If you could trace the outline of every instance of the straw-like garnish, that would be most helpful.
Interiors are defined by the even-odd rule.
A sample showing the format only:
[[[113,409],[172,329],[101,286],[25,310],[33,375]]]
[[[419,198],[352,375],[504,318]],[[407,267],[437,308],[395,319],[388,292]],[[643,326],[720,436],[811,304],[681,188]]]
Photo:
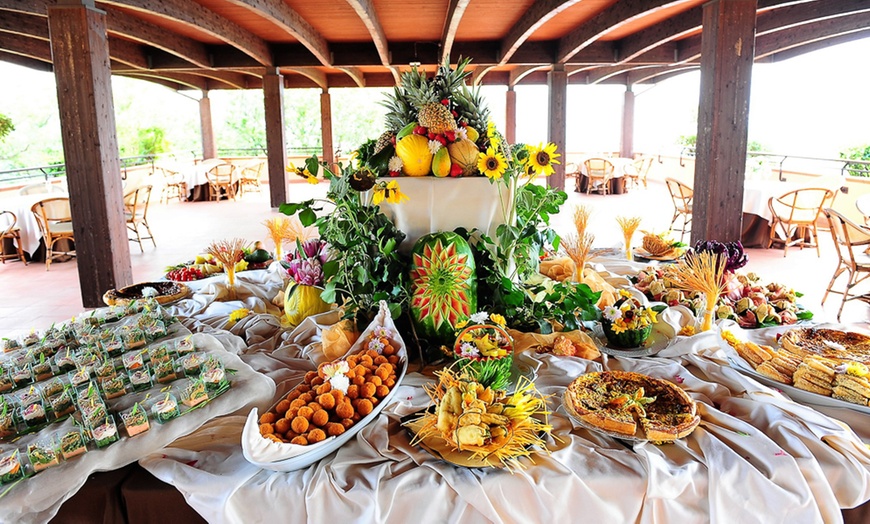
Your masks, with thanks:
[[[695,291],[700,292],[705,296],[706,306],[701,331],[706,331],[712,328],[712,318],[716,303],[726,283],[723,277],[726,260],[717,254],[709,252],[691,253],[678,263],[665,268],[664,278],[671,287],[688,292]]]
[[[591,209],[586,206],[575,206],[573,217],[575,227],[578,237],[584,237],[588,225],[588,221],[591,214]]]
[[[616,219],[619,224],[624,236],[626,256],[629,261],[633,260],[631,249],[631,242],[633,237],[641,222],[641,217],[626,217],[618,216]]]
[[[243,258],[244,254],[244,248],[248,245],[244,239],[234,238],[229,240],[220,240],[211,243],[206,250],[206,253],[212,256],[217,263],[222,266],[228,277],[228,286],[230,290],[234,290],[235,278],[235,267],[237,262]]]
[[[561,244],[564,249],[575,265],[575,270],[574,281],[578,282],[582,282],[583,278],[583,273],[586,263],[589,258],[592,245],[594,241],[594,235],[585,232],[582,236],[568,235],[561,240]]]
[[[290,234],[291,225],[289,217],[284,216],[282,217],[276,217],[265,220],[263,223],[267,228],[269,235],[275,247],[275,256],[278,261],[282,258],[282,246],[285,240]]]

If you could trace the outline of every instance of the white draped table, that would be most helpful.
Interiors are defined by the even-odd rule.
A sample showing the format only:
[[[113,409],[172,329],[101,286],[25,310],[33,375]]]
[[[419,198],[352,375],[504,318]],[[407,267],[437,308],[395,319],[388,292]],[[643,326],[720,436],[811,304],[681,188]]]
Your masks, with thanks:
[[[158,453],[141,458],[140,464],[155,476],[179,489],[189,505],[210,522],[372,522],[552,522],[582,520],[592,522],[841,522],[841,509],[859,506],[870,498],[870,425],[865,415],[849,410],[816,409],[795,402],[729,367],[714,332],[679,338],[658,357],[632,359],[603,356],[599,361],[522,352],[516,359],[535,371],[537,387],[551,396],[553,436],[547,440],[547,451],[536,452],[524,471],[512,473],[497,469],[467,469],[451,466],[412,444],[399,419],[430,404],[421,386],[433,378],[419,372],[409,373],[391,403],[374,422],[336,452],[304,470],[286,473],[261,470],[245,461],[239,442],[245,416],[221,417]],[[702,424],[688,437],[670,445],[624,442],[575,426],[558,405],[566,386],[579,374],[602,369],[632,370],[680,383],[698,403]],[[221,284],[210,284],[204,292],[178,304],[178,314],[188,314],[205,325],[225,327],[227,313],[242,304],[261,311],[228,328],[248,341],[242,360],[277,381],[277,398],[291,388],[314,365],[303,356],[309,339],[281,330],[275,318],[267,314],[270,299],[282,286],[280,271],[250,272],[242,284],[242,301],[217,304],[212,299],[222,295]],[[759,340],[770,341],[781,328],[754,331]],[[625,262],[611,265],[616,273],[638,267]]]

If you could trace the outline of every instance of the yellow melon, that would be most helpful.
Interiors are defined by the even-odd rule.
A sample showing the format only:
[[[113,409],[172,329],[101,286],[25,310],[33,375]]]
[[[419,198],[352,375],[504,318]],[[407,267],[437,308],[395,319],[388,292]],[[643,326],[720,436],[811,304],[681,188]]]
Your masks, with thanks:
[[[467,139],[462,139],[447,146],[452,163],[461,166],[463,170],[462,176],[471,176],[476,172],[479,150],[477,146],[471,141]]]
[[[409,176],[424,176],[428,175],[431,169],[433,155],[429,149],[428,144],[428,139],[421,135],[412,134],[404,137],[396,143],[396,155],[403,161],[403,172]]]

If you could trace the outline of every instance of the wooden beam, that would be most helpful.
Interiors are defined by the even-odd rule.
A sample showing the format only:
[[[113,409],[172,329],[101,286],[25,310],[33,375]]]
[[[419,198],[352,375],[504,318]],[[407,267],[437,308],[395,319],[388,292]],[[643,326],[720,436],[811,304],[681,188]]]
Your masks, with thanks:
[[[112,73],[116,75],[134,79],[147,81],[165,87],[174,91],[178,91],[184,89],[195,89],[192,87],[180,84],[174,81],[158,77],[148,75],[144,75],[134,72]]]
[[[48,7],[56,4],[58,0],[0,0],[0,10],[37,15],[45,17],[47,14]]]
[[[512,84],[510,84],[506,92],[506,113],[505,136],[506,141],[510,144],[514,144],[516,141],[516,127],[517,105],[516,92]]]
[[[266,0],[228,0],[230,3],[248,8],[275,24],[290,34],[306,47],[323,65],[332,65],[332,57],[329,49],[329,45],[325,38],[284,1]]]
[[[768,55],[804,45],[809,43],[847,34],[865,32],[870,26],[870,10],[846,17],[829,18],[804,24],[792,26],[787,29],[758,36],[756,40],[756,58],[762,58]]]
[[[629,71],[628,78],[630,84],[637,84],[650,83],[654,80],[655,84],[667,78],[692,71],[698,70],[700,66],[692,65],[687,66],[657,66],[650,68],[646,68]]]
[[[288,201],[288,185],[286,167],[286,149],[284,133],[283,76],[276,70],[268,70],[263,77],[263,84],[266,134],[270,197],[271,207],[276,208]]]
[[[506,64],[518,49],[522,46],[533,33],[548,21],[566,9],[577,3],[580,0],[536,0],[526,11],[501,41],[498,60],[499,64]]]
[[[294,67],[289,69],[304,76],[314,82],[319,87],[322,89],[328,89],[329,85],[326,73],[319,69],[312,67]]]
[[[642,65],[618,65],[614,66],[603,66],[588,70],[587,83],[590,84],[597,84],[602,83],[611,78],[631,71],[656,68],[662,66]]]
[[[867,30],[854,32],[831,37],[821,40],[817,40],[798,46],[792,47],[786,50],[769,53],[764,54],[763,58],[757,60],[757,62],[777,62],[790,59],[807,53],[861,39],[870,37],[870,27]]]
[[[6,62],[42,72],[53,72],[53,68],[52,63],[27,57],[0,50],[0,61]]]
[[[204,78],[195,74],[189,73],[165,72],[154,72],[147,70],[134,70],[121,72],[113,71],[113,74],[119,74],[138,79],[156,82],[176,90],[184,89],[201,90],[205,90],[209,89],[209,82]]]
[[[480,85],[483,79],[495,66],[482,66],[478,65],[473,68],[471,79],[472,86],[476,86]]]
[[[132,284],[132,271],[123,203],[119,156],[114,117],[108,43],[104,13],[94,8],[66,3],[48,9],[52,52],[54,58],[59,109],[77,260],[77,265],[83,305],[89,308],[103,306],[102,297],[108,289],[116,289]]]
[[[631,35],[619,41],[619,63],[624,63],[634,59],[664,44],[681,38],[701,28],[702,23],[703,9],[699,6],[672,17],[665,21]]]
[[[521,82],[523,78],[536,71],[550,68],[550,66],[518,66],[509,71],[509,78],[508,87],[510,88]]]
[[[557,145],[557,150],[562,156],[562,163],[554,165],[556,171],[547,180],[548,186],[561,190],[565,189],[565,163],[566,143],[567,103],[567,73],[563,65],[556,63],[548,74],[549,100],[549,141]]]
[[[209,80],[211,85],[211,81],[219,82],[231,88],[240,89],[247,89],[249,84],[248,80],[251,76],[231,71],[218,71],[205,69],[196,71],[193,74],[200,76]],[[215,89],[217,86],[213,86],[209,89]]]
[[[41,39],[27,37],[22,35],[0,32],[0,49],[13,54],[32,59],[50,63],[52,62],[51,49],[49,42]]]
[[[217,157],[218,148],[216,138],[214,131],[211,107],[208,91],[204,90],[199,101],[199,108],[201,128],[202,159],[212,159]]]
[[[366,87],[366,83],[365,74],[357,67],[343,67],[338,69],[340,69],[346,73],[349,77],[353,79],[357,87]]]
[[[111,58],[130,67],[138,69],[148,69],[150,65],[148,56],[146,54],[143,46],[133,42],[119,38],[110,38],[108,39]]]
[[[450,0],[448,7],[447,14],[441,36],[441,54],[440,63],[449,62],[452,48],[459,25],[470,0]]]
[[[559,41],[556,57],[556,63],[566,63],[581,50],[599,39],[602,35],[637,19],[663,9],[678,5],[683,2],[670,0],[634,0],[617,2],[574,30]]]
[[[0,32],[15,34],[45,40],[49,40],[49,33],[47,19],[43,16],[39,16],[16,12],[4,12],[0,18]]]
[[[118,9],[106,7],[108,32],[131,39],[141,44],[146,44],[174,55],[202,68],[207,68],[211,67],[209,56],[205,45],[192,39],[182,36],[150,23],[146,22]]]
[[[262,65],[272,65],[272,59],[269,47],[266,42],[249,31],[191,0],[101,0],[102,4],[131,8],[138,11],[143,11],[159,17],[188,25],[232,45],[252,58]]]
[[[331,97],[328,90],[324,89],[320,96],[322,147],[322,159],[330,168],[335,162],[334,153],[332,115],[331,104]]]
[[[389,66],[393,63],[389,49],[388,42],[386,36],[371,0],[347,0],[348,4],[352,7],[368,30],[380,61],[381,65]],[[397,85],[399,81],[398,71],[393,70]]]
[[[747,146],[750,83],[754,54],[756,12],[757,0],[712,0],[703,6],[703,48],[701,66],[701,95],[699,107],[691,233],[692,243],[702,240],[739,241],[741,237],[744,176]]]
[[[822,2],[801,3],[759,13],[757,19],[756,37],[758,36],[799,26],[809,23],[870,12],[870,4],[865,0],[826,0]]]

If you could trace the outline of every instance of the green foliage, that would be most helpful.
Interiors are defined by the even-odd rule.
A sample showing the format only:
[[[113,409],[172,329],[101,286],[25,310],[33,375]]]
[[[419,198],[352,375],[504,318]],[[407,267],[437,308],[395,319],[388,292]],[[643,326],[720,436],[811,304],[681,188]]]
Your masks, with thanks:
[[[15,129],[14,125],[11,118],[1,113],[0,114],[0,142],[10,133]]]
[[[682,146],[687,147],[695,148],[697,139],[697,136],[694,134],[690,135],[680,135],[677,140],[677,144]]]
[[[155,126],[150,127],[138,130],[139,145],[138,152],[139,156],[155,155],[169,151],[169,144],[165,136],[165,129]]]
[[[398,318],[409,302],[407,273],[408,261],[397,249],[405,236],[377,206],[366,203],[361,193],[351,187],[349,182],[353,174],[353,167],[341,165],[341,174],[337,175],[322,165],[318,165],[316,156],[306,160],[306,168],[312,173],[320,173],[331,183],[327,195],[330,202],[311,200],[299,203],[285,203],[280,206],[280,212],[291,216],[297,213],[303,225],[317,225],[321,238],[333,248],[337,257],[324,265],[325,289],[321,297],[326,301],[344,305],[346,314],[370,319],[378,310],[380,300],[388,302],[393,318]],[[324,210],[324,204],[335,205],[331,212],[318,218],[317,213]]]
[[[870,144],[860,146],[852,147],[840,152],[839,154],[840,158],[847,159],[865,161],[870,161]],[[859,177],[870,177],[870,165],[853,163],[845,165],[849,175]]]

